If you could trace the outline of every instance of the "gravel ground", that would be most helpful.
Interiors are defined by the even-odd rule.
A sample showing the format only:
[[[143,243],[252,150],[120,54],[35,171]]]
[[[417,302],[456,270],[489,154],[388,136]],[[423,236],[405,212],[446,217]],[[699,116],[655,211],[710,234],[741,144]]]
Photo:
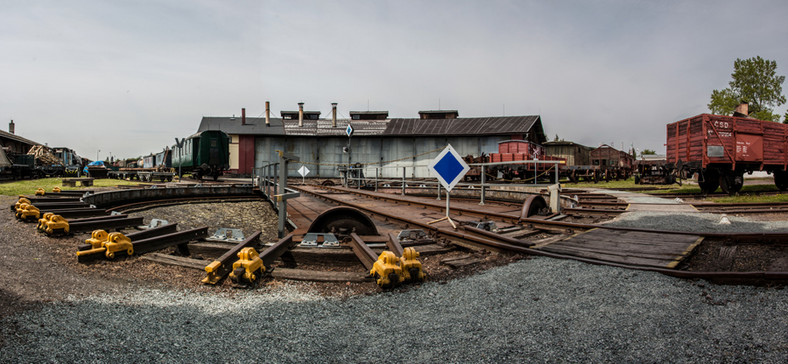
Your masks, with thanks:
[[[785,289],[742,286],[719,286],[700,281],[681,280],[656,274],[537,257],[446,283],[430,283],[404,290],[345,299],[329,298],[286,284],[222,294],[196,293],[191,291],[137,288],[43,304],[41,308],[5,318],[0,329],[7,340],[0,350],[0,362],[303,362],[559,362],[741,362],[784,363],[788,361],[788,294]]]
[[[704,213],[651,212],[629,212],[619,216],[605,225],[676,231],[687,232],[708,232],[731,233],[738,232],[742,233],[753,232],[788,232],[788,223],[785,219],[772,221],[755,221],[749,218],[726,215],[731,224],[720,224],[722,214]]]

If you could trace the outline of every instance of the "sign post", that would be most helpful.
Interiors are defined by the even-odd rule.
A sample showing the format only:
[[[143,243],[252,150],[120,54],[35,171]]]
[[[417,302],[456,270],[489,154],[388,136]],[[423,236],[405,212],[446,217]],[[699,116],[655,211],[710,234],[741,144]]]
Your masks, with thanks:
[[[450,217],[450,192],[459,181],[461,181],[470,168],[450,144],[427,166],[432,174],[437,177],[440,183],[446,189],[446,216],[440,219],[429,222],[430,225],[447,219],[455,230],[457,227]]]
[[[303,165],[298,169],[298,173],[302,176],[302,185],[305,184],[305,176],[311,171],[304,165]]]

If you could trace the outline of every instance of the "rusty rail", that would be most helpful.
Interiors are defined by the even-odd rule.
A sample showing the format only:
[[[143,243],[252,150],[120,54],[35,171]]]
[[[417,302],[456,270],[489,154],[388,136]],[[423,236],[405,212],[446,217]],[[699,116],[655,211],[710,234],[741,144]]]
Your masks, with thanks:
[[[232,270],[232,265],[233,261],[238,260],[237,255],[242,249],[250,246],[258,242],[261,235],[261,231],[257,231],[247,238],[233,247],[218,258],[205,267],[207,275],[202,281],[203,283],[212,284],[216,284],[226,277]]]

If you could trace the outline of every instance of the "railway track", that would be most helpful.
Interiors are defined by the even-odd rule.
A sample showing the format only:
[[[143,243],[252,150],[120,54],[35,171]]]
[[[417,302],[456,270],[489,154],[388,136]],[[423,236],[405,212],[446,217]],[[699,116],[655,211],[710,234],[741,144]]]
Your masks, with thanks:
[[[458,239],[475,246],[535,255],[577,260],[589,263],[611,265],[631,269],[654,271],[678,277],[715,279],[785,281],[788,277],[788,272],[695,272],[676,269],[687,258],[702,239],[727,239],[742,243],[780,243],[788,238],[788,233],[727,234],[715,233],[698,233],[692,234],[660,230],[616,227],[565,221],[525,218],[512,211],[491,211],[489,204],[484,209],[456,206],[451,210],[461,217],[487,218],[505,225],[499,234],[485,231],[466,223],[455,230],[446,224],[430,224],[428,219],[439,216],[437,210],[442,204],[438,202],[420,201],[412,197],[390,196],[372,192],[331,187],[327,189],[308,187],[298,187],[302,193],[336,204],[354,207],[385,220],[395,220],[409,227],[419,227],[450,239]],[[610,245],[596,249],[579,244],[565,243],[571,238],[591,231],[603,232],[599,238]],[[665,246],[675,244],[685,250],[676,256],[676,252],[648,251],[655,246]],[[636,240],[631,248],[609,248],[622,244],[616,236],[625,236]],[[419,214],[409,212],[420,209],[432,209],[432,216],[417,218]],[[652,239],[660,244],[652,245],[644,240]],[[587,240],[591,242],[598,240],[596,236]],[[634,249],[645,251],[638,254]],[[356,198],[347,198],[353,194]],[[667,265],[661,266],[667,260]]]

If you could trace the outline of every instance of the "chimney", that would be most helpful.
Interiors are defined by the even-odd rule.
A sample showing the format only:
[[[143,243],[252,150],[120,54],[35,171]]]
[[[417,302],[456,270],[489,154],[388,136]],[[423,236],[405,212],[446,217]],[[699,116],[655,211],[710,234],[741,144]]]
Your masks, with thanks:
[[[748,108],[748,103],[746,102],[741,102],[735,109],[733,116],[742,117],[746,117],[749,115]]]
[[[11,120],[9,124],[9,133],[14,134],[15,134],[15,125],[13,120]]]
[[[299,127],[303,127],[303,116],[304,112],[303,107],[304,103],[302,102],[300,102],[298,103],[299,107]]]
[[[265,103],[265,122],[266,126],[270,126],[270,103],[271,102],[267,101]]]
[[[337,125],[337,103],[332,103],[332,126],[334,129]]]
[[[246,125],[246,115],[245,108],[242,108],[241,118],[242,124],[242,125]]]

